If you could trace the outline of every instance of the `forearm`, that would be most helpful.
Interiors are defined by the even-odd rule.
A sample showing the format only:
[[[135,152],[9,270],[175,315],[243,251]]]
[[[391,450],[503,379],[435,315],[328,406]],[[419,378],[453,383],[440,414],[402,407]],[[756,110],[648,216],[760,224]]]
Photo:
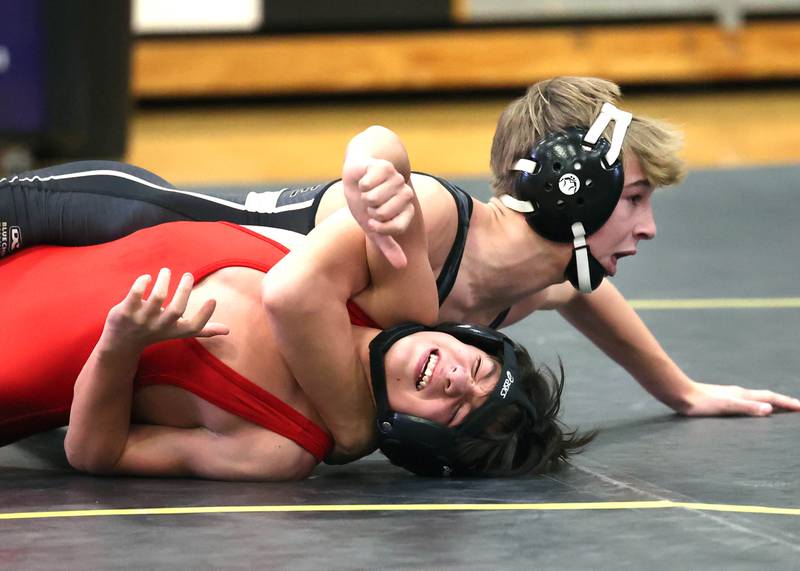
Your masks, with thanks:
[[[594,293],[587,295],[577,294],[566,304],[559,308],[560,313],[598,347],[624,368],[653,396],[676,411],[683,411],[693,387],[693,382],[674,362],[663,349],[647,327],[614,286],[606,280]]]
[[[380,325],[385,327],[404,321],[434,322],[438,314],[438,298],[433,271],[430,264],[426,228],[418,198],[411,183],[410,162],[404,145],[395,133],[383,127],[373,126],[355,136],[348,145],[343,170],[343,182],[353,215],[370,237],[366,242],[366,258],[370,284],[359,300],[369,306],[381,308]],[[392,239],[405,255],[406,263],[398,265],[386,256],[385,244],[378,241],[382,238],[368,232],[368,224],[362,218],[365,206],[367,215],[374,218],[372,222],[394,214],[409,221],[391,233]],[[353,177],[350,167],[362,164],[369,168],[359,176]],[[388,205],[403,203],[402,215]]]
[[[128,437],[132,404],[133,382],[141,352],[140,350],[117,347],[102,336],[79,375],[75,385],[69,425],[65,441],[65,450],[70,464],[79,469],[94,472],[107,472],[111,470],[121,455]]]
[[[379,317],[381,327],[389,327],[405,321],[413,321],[432,325],[438,317],[438,295],[435,278],[428,256],[428,243],[421,211],[416,196],[413,201],[416,213],[407,230],[395,238],[406,254],[407,264],[402,268],[396,268],[390,263],[372,240],[366,240],[367,261],[370,278],[370,286],[360,294],[359,302],[368,307],[382,308]]]

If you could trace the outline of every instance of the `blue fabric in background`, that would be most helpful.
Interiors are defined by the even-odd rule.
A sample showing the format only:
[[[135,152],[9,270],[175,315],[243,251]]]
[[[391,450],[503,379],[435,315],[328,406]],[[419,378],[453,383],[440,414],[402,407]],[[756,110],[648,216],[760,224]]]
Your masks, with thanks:
[[[42,26],[39,0],[29,0],[21,1],[3,0],[0,4],[0,133],[34,133],[41,130],[45,121],[44,95],[45,91],[42,55],[42,40],[44,33]]]

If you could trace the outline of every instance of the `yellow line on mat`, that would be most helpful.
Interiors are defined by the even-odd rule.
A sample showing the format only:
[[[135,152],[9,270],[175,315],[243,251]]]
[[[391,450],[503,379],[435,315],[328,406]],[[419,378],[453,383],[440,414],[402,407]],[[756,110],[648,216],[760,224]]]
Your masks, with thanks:
[[[800,298],[795,297],[787,298],[708,298],[686,299],[658,299],[630,300],[630,304],[634,309],[651,310],[692,309],[752,309],[775,308],[800,308]]]
[[[0,513],[0,520],[12,520],[79,517],[172,515],[260,513],[299,513],[401,511],[558,511],[680,509],[759,514],[800,516],[800,508],[781,508],[777,507],[664,501],[601,502],[549,503],[455,504],[375,504],[353,505],[285,505],[263,506],[221,506],[109,509]]]

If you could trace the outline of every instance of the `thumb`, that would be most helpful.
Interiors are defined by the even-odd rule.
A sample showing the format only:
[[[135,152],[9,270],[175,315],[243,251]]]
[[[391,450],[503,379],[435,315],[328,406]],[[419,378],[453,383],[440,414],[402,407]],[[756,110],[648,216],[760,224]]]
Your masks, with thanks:
[[[361,155],[348,155],[345,159],[342,169],[342,180],[346,187],[351,187],[356,185],[366,172],[369,164],[369,158]]]
[[[406,267],[407,263],[406,255],[401,247],[393,237],[385,235],[379,235],[370,233],[369,237],[377,247],[390,264],[392,266],[397,269],[402,269]]]
[[[226,335],[230,333],[230,329],[224,324],[217,322],[210,322],[205,325],[201,331],[194,335],[196,337],[205,337],[203,338],[213,337],[219,335]]]

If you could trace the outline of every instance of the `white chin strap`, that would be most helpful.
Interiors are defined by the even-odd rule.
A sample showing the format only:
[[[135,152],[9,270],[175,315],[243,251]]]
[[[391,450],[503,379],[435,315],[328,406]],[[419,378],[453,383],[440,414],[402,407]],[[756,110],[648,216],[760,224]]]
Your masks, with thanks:
[[[502,204],[503,204],[510,209],[522,213],[527,213],[534,212],[535,209],[532,203],[528,201],[522,201],[508,194],[503,194],[499,197]]]
[[[590,273],[588,247],[586,241],[584,228],[581,222],[576,222],[571,227],[574,237],[573,246],[576,259],[577,274],[578,280],[578,289],[583,293],[592,293]]]

